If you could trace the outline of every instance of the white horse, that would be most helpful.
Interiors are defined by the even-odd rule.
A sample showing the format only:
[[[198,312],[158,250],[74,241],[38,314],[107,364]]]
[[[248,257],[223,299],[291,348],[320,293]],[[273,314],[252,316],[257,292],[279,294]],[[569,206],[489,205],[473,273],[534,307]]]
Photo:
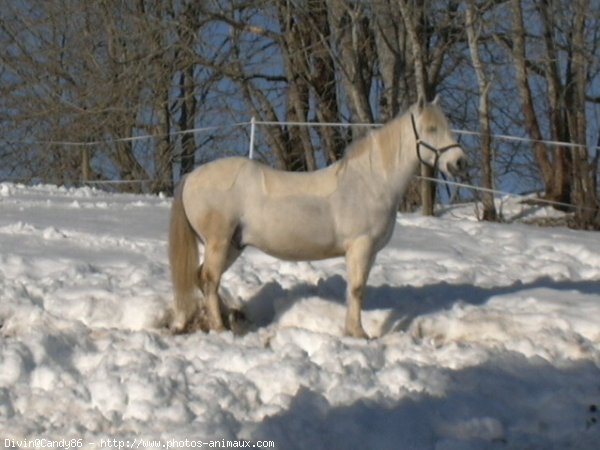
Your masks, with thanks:
[[[241,157],[221,159],[201,166],[189,174],[179,185],[172,205],[169,240],[169,254],[175,299],[175,312],[172,329],[183,332],[199,312],[197,288],[203,292],[209,330],[221,330],[225,328],[218,291],[221,277],[247,246],[252,246],[280,259],[299,261],[345,256],[347,271],[347,311],[345,323],[345,334],[356,337],[367,337],[360,320],[364,288],[377,252],[387,244],[393,232],[399,203],[411,179],[421,163],[436,168],[447,174],[455,175],[464,171],[466,164],[465,154],[452,135],[448,122],[437,102],[437,97],[432,104],[420,100],[406,112],[351,145],[343,159],[323,169],[306,173],[294,173],[275,170],[263,164]],[[204,245],[204,261],[199,267],[199,241]]]

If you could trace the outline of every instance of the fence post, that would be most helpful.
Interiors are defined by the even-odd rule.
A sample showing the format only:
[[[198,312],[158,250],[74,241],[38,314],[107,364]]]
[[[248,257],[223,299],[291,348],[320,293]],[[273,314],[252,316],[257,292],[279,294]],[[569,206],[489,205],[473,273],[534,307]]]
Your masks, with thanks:
[[[256,125],[254,116],[252,116],[250,123],[250,128],[251,126],[250,133],[250,137],[249,152],[248,157],[249,155],[249,159],[254,159],[254,149],[255,129]]]
[[[84,143],[81,154],[81,171],[82,183],[83,185],[87,184],[90,180],[90,175],[91,171],[90,164],[90,147]]]

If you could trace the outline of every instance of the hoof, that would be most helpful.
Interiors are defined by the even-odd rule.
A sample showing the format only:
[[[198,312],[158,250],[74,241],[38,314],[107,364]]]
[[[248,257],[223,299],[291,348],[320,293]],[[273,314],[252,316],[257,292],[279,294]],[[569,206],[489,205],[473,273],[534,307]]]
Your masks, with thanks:
[[[202,331],[206,333],[210,331],[221,332],[231,330],[234,334],[239,335],[245,334],[249,327],[249,323],[243,311],[238,309],[233,309],[223,308],[221,312],[221,320],[210,321],[205,308],[199,308],[193,316],[186,320],[181,317],[174,317],[168,328],[174,335],[192,333],[198,331]]]
[[[242,310],[233,308],[227,311],[227,315],[224,317],[224,321],[229,329],[236,335],[242,335],[246,334],[249,328],[250,323],[245,314]]]
[[[182,315],[173,314],[173,319],[168,327],[172,334],[176,335],[181,334],[185,334],[200,331],[206,332],[209,330],[207,318],[203,308],[198,308],[191,317],[185,317]]]
[[[218,332],[227,331],[232,331],[234,335],[245,335],[249,328],[249,322],[244,312],[240,309],[223,307],[221,310],[221,320],[210,325],[209,330]]]
[[[176,334],[181,334],[185,333],[187,328],[190,321],[191,320],[186,320],[180,317],[175,317],[167,324],[167,328],[171,333]],[[176,316],[175,314],[172,315]]]

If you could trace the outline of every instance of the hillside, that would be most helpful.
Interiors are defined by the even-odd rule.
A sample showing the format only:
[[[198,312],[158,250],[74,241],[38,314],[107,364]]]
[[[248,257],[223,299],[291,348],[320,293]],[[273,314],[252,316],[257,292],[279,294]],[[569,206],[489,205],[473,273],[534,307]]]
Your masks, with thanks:
[[[364,341],[342,337],[345,281],[343,259],[311,263],[282,262],[249,249],[223,278],[229,299],[243,306],[251,324],[245,335],[197,333],[173,336],[165,328],[171,297],[165,248],[170,198],[111,194],[94,190],[0,184],[0,437],[6,445],[25,439],[79,439],[84,448],[98,448],[102,440],[113,439],[114,448],[128,441],[144,448],[164,448],[168,442],[227,440],[274,441],[276,449],[593,449],[600,439],[597,406],[600,402],[600,241],[598,234],[564,229],[478,223],[464,209],[447,212],[440,219],[401,214],[391,243],[379,256],[371,274],[364,313],[365,328],[375,339]]]

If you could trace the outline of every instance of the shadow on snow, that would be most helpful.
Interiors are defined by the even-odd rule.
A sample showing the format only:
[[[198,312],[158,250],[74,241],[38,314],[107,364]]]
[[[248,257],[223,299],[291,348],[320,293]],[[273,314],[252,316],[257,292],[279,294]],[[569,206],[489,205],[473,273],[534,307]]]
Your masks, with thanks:
[[[392,332],[406,330],[417,317],[449,309],[458,302],[474,305],[484,305],[491,297],[517,293],[521,291],[543,288],[559,291],[576,291],[586,294],[598,294],[600,290],[600,281],[557,281],[544,277],[530,283],[516,282],[508,286],[482,287],[465,284],[452,284],[445,282],[423,286],[396,286],[384,285],[366,288],[363,310],[367,311],[384,309],[392,311],[382,328],[382,335]],[[334,275],[315,284],[301,283],[290,289],[285,289],[276,281],[267,283],[251,298],[244,302],[244,310],[254,325],[260,328],[274,322],[277,313],[281,314],[293,306],[295,302],[308,297],[318,297],[341,305],[345,304],[345,295],[346,281],[341,275]],[[276,302],[279,312],[275,309]]]
[[[528,359],[522,355],[505,351],[499,351],[482,365],[456,371],[446,368],[428,367],[423,370],[438,371],[443,396],[405,390],[399,399],[359,400],[349,405],[338,406],[330,405],[326,398],[306,387],[300,389],[287,410],[265,419],[253,429],[252,440],[273,439],[279,448],[294,449],[308,448],[317,449],[343,448],[352,449],[511,449],[595,449],[600,439],[600,427],[597,407],[600,402],[600,370],[593,361],[578,361],[562,367],[557,367],[540,358]],[[482,306],[492,297],[543,288],[559,291],[578,291],[585,294],[597,294],[600,290],[600,281],[555,281],[549,278],[541,278],[530,283],[517,282],[509,286],[486,287],[458,284],[441,283],[419,287],[386,285],[366,288],[364,310],[388,309],[393,312],[383,328],[384,333],[407,329],[416,317],[449,309],[457,302]],[[265,326],[276,320],[276,315],[303,298],[316,296],[343,306],[346,283],[341,275],[334,275],[315,284],[302,283],[286,291],[276,282],[268,283],[245,304],[256,326]],[[276,300],[279,311],[274,310]]]
[[[462,449],[567,449],[588,450],[596,449],[600,438],[597,407],[600,397],[600,371],[594,363],[587,361],[574,363],[567,368],[558,368],[540,359],[531,360],[517,354],[504,352],[483,365],[456,371],[439,368],[426,368],[441,371],[444,394],[439,396],[407,391],[400,400],[361,400],[346,406],[331,406],[323,396],[306,388],[299,390],[288,409],[257,424],[252,434],[253,440],[270,439],[279,444],[277,448],[298,449],[308,448],[317,449],[345,448],[350,449]]]

